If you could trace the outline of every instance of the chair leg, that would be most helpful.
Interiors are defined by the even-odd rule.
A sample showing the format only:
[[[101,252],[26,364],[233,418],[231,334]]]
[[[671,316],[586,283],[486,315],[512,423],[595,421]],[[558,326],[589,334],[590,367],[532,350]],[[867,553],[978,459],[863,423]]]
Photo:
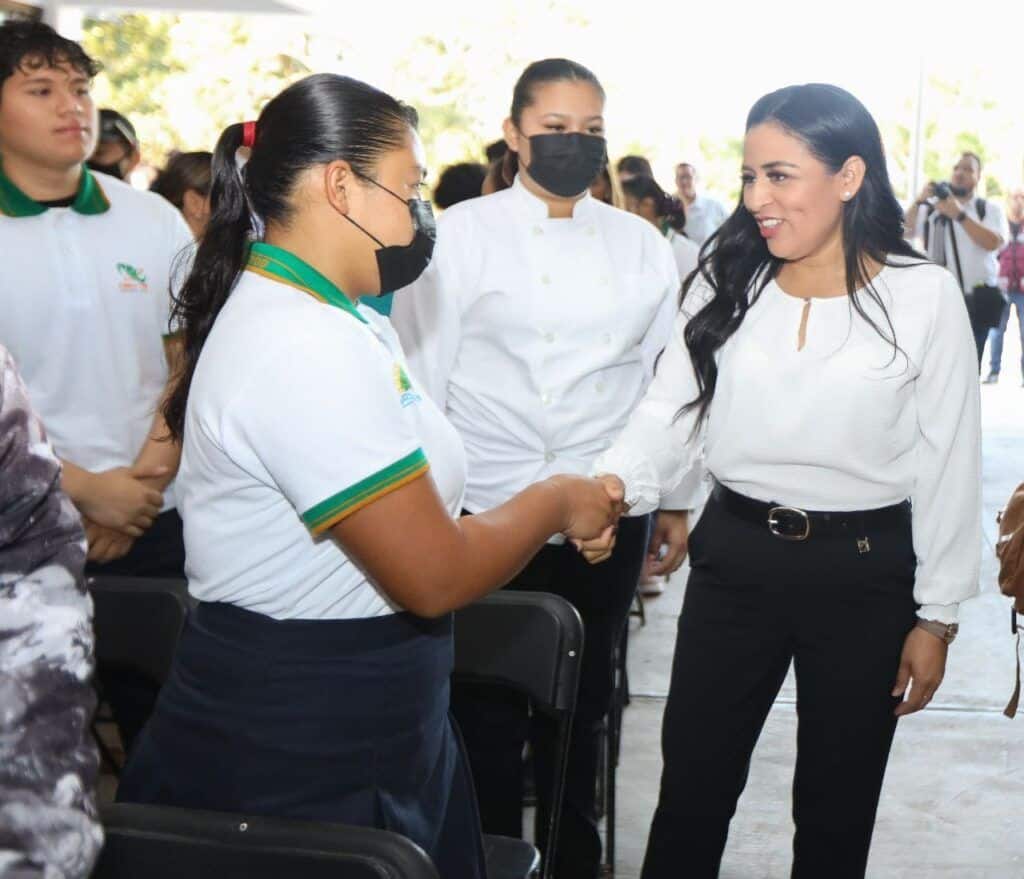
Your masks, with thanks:
[[[543,865],[543,879],[551,879],[554,870],[558,836],[564,799],[570,740],[573,720],[572,712],[558,718],[558,729],[559,755],[552,793],[551,814],[549,819],[548,838]]]
[[[95,721],[91,727],[92,733],[103,761],[107,763],[115,777],[120,778],[122,768],[123,768],[101,737]]]
[[[635,592],[633,602],[629,614],[631,616],[639,617],[642,627],[646,625],[646,610],[638,586]]]
[[[607,734],[604,766],[605,776],[603,783],[605,794],[604,800],[605,806],[606,835],[605,856],[606,875],[614,875],[616,851],[616,820],[617,768],[620,760],[621,748],[621,734],[624,710],[629,703],[627,664],[628,633],[628,623],[623,629],[622,636],[613,656],[614,682],[612,698],[606,723]]]

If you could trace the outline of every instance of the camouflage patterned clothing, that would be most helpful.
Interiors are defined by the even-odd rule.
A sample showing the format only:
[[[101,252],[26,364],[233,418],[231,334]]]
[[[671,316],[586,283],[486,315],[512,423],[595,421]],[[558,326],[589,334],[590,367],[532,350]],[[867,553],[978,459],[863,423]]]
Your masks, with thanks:
[[[88,876],[103,841],[93,796],[99,760],[89,730],[95,700],[90,681],[93,668],[92,606],[83,577],[86,547],[79,515],[59,487],[60,467],[8,352],[0,346],[0,876],[4,879],[75,879]]]

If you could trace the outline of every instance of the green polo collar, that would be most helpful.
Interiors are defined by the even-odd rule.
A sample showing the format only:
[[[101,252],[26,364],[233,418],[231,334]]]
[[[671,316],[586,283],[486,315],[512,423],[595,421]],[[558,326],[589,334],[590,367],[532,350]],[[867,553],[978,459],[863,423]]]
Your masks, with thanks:
[[[281,248],[261,242],[255,242],[251,245],[246,270],[256,273],[299,289],[321,301],[339,308],[347,312],[363,323],[368,323],[348,297],[336,286],[311,266],[293,254]]]
[[[0,214],[15,218],[38,216],[46,212],[49,208],[26,195],[4,174],[0,162]],[[79,186],[75,199],[70,206],[72,210],[84,215],[96,215],[104,213],[110,209],[110,202],[92,172],[83,165]]]

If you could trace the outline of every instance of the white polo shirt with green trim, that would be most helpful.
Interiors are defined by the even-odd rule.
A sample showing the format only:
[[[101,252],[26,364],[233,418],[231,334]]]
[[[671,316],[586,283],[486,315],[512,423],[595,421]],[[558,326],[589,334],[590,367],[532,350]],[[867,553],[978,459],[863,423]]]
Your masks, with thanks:
[[[177,491],[183,520],[189,590],[198,600],[229,603],[278,619],[349,619],[381,616],[400,611],[326,533],[334,524],[417,478],[432,478],[449,512],[456,517],[462,507],[466,471],[460,436],[409,375],[398,338],[387,320],[371,309],[354,305],[339,289],[309,265],[285,250],[257,242],[252,248],[247,268],[218,317],[201,355],[190,389]]]
[[[168,331],[172,271],[179,254],[193,246],[193,238],[178,211],[156,194],[136,190],[117,179],[84,169],[78,193],[71,207],[52,208],[31,200],[0,171],[0,341],[15,356],[35,407],[59,456],[93,472],[131,464],[146,440],[168,376],[163,340]]]

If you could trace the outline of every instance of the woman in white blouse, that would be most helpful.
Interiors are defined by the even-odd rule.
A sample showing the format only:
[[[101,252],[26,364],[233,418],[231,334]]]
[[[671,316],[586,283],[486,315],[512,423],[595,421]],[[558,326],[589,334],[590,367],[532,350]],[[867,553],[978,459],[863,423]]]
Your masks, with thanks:
[[[651,510],[687,471],[700,449],[716,484],[690,543],[691,575],[682,612],[663,734],[664,772],[642,876],[677,877],[682,860],[688,879],[717,876],[729,826],[759,732],[792,662],[795,666],[800,720],[793,811],[796,826],[793,877],[863,877],[880,790],[897,719],[927,706],[943,676],[948,646],[956,632],[957,606],[976,592],[980,538],[979,402],[973,341],[962,295],[950,273],[923,260],[902,239],[902,214],[890,186],[878,128],[864,107],[848,93],[826,84],[785,88],[759,99],[749,114],[744,149],[743,204],[725,224],[685,294],[682,310],[652,386],[616,444],[596,463],[596,471],[620,476],[633,511]]]
[[[667,194],[652,177],[639,176],[622,183],[625,209],[642,217],[659,229],[672,246],[673,252],[680,278],[684,281],[697,267],[700,247],[684,235],[687,218],[685,207],[681,201]]]
[[[510,150],[505,170],[512,185],[507,190],[456,205],[442,215],[432,264],[417,283],[397,297],[392,319],[414,371],[462,437],[467,455],[466,509],[475,514],[501,503],[528,485],[554,471],[585,474],[622,429],[652,376],[655,359],[666,343],[678,305],[679,280],[670,246],[650,223],[594,199],[587,191],[605,164],[604,93],[591,71],[563,58],[530,64],[516,85],[505,134]],[[613,649],[620,639],[646,550],[669,547],[653,572],[666,573],[679,565],[686,551],[685,512],[660,514],[650,539],[646,518],[622,522],[617,550],[605,564],[591,568],[571,545],[551,541],[507,588],[549,591],[566,596],[581,611],[586,638],[555,871],[561,879],[597,877],[602,848],[594,817],[600,722],[607,712],[611,694]],[[515,835],[522,832],[522,751],[525,738],[532,740],[539,800],[537,837],[544,848],[554,767],[554,730],[535,717],[532,728],[525,701],[492,688],[463,688],[453,695],[453,708],[469,749],[485,832]],[[659,506],[684,511],[692,504],[687,486]]]

